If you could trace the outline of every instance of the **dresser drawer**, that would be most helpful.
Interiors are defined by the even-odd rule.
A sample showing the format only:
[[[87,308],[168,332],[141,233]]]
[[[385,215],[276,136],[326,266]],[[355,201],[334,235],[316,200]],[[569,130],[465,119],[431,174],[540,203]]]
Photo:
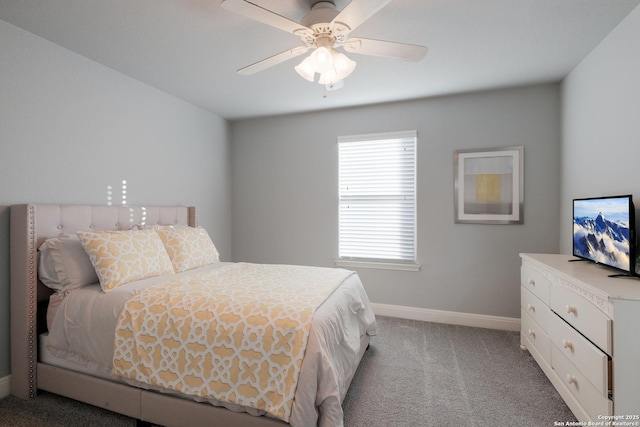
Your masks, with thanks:
[[[527,265],[521,265],[521,283],[522,287],[530,291],[545,304],[549,305],[549,299],[551,283],[541,272]]]
[[[552,367],[562,382],[576,398],[592,420],[598,421],[598,416],[608,415],[612,415],[613,411],[613,402],[603,395],[589,382],[581,371],[572,364],[564,354],[553,344],[551,348]]]
[[[547,334],[527,313],[524,309],[521,309],[521,331],[549,365],[551,361],[550,346],[549,338]]]
[[[611,377],[610,366],[610,360],[607,355],[590,342],[559,317],[552,314],[548,331],[548,335],[551,342],[589,381],[603,396],[608,396],[608,391],[611,389],[609,381]]]
[[[521,307],[531,318],[537,322],[544,331],[548,331],[548,320],[552,313],[547,305],[546,305],[538,298],[530,292],[523,286],[521,289]]]
[[[573,326],[591,341],[608,354],[612,355],[612,320],[586,299],[569,289],[562,286],[552,286],[550,294],[551,303],[550,305],[551,309]]]

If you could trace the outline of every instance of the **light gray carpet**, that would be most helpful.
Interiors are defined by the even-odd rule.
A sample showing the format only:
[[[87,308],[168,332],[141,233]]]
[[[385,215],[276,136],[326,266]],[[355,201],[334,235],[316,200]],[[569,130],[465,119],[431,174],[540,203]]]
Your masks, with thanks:
[[[568,421],[576,419],[528,352],[521,351],[519,333],[382,317],[378,317],[379,333],[361,363],[344,403],[346,427],[419,426],[509,426],[546,427],[553,426],[555,421]]]
[[[378,316],[379,333],[364,356],[344,403],[345,427],[374,427],[429,426],[438,427],[507,426],[546,427],[553,426],[555,421],[576,421],[574,417],[528,352],[519,350],[519,333],[406,320]],[[11,396],[0,401],[0,426],[32,427],[135,426],[135,420],[48,393],[42,393],[33,401],[22,401]]]

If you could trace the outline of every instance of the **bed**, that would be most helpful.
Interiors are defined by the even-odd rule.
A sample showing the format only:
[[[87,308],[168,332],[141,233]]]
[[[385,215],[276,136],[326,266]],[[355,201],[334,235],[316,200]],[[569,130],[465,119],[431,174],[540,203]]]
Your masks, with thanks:
[[[303,268],[295,266],[272,266],[238,263],[213,263],[169,276],[146,277],[118,287],[117,292],[101,292],[103,275],[99,283],[70,291],[57,309],[59,314],[47,316],[51,296],[58,294],[43,284],[38,275],[38,249],[48,239],[64,235],[94,235],[102,231],[128,230],[141,225],[143,229],[162,228],[196,228],[198,224],[197,210],[193,207],[159,206],[149,207],[27,204],[11,206],[10,221],[11,261],[11,340],[12,394],[23,399],[35,398],[39,389],[61,395],[132,417],[142,422],[170,426],[199,425],[228,426],[265,426],[304,425],[337,426],[342,424],[341,404],[370,339],[376,332],[375,317],[357,274],[336,269]],[[286,273],[289,280],[316,280],[314,274],[324,274],[326,269],[339,285],[323,284],[326,297],[315,290],[310,298],[320,302],[308,318],[309,325],[300,354],[305,356],[295,363],[288,359],[296,371],[289,405],[284,416],[270,408],[253,408],[253,401],[218,399],[214,396],[194,395],[187,386],[203,381],[184,381],[174,388],[170,382],[147,382],[134,375],[127,376],[121,372],[116,376],[106,368],[104,358],[124,362],[119,365],[130,368],[129,351],[122,347],[127,328],[136,323],[135,316],[146,310],[133,310],[140,295],[152,294],[163,295],[164,290],[176,288],[176,284],[214,279],[222,283],[243,274],[253,277],[273,272],[274,277]],[[106,351],[105,340],[95,345],[98,361],[69,357],[75,350],[67,351],[54,343],[78,325],[87,325],[88,331],[80,331],[76,340],[83,341],[83,335],[104,335],[92,332],[112,324],[117,328],[115,345]],[[102,311],[117,311],[114,318],[97,317],[92,313],[101,311],[91,300],[105,298],[105,294],[119,301],[120,307]],[[89,316],[77,308],[84,305],[91,307],[90,314],[97,318],[93,327]],[[128,370],[139,374],[144,368]],[[223,318],[214,321],[223,326]],[[73,328],[63,324],[71,320]],[[244,343],[250,338],[236,338]],[[191,342],[191,348],[200,344]],[[261,398],[268,392],[260,392]]]

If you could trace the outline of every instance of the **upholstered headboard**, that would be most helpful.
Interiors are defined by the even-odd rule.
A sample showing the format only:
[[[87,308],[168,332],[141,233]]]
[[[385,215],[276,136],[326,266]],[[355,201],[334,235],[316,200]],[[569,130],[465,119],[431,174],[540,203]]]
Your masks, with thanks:
[[[36,375],[37,351],[37,338],[44,314],[43,310],[38,310],[40,302],[44,308],[52,291],[39,282],[37,276],[37,248],[48,238],[55,237],[63,233],[73,234],[79,231],[91,231],[129,229],[138,224],[155,225],[186,225],[197,226],[198,222],[196,207],[156,206],[102,206],[80,205],[41,205],[25,204],[12,206],[10,215],[11,273],[11,342],[12,394],[25,399],[35,397],[37,388]]]

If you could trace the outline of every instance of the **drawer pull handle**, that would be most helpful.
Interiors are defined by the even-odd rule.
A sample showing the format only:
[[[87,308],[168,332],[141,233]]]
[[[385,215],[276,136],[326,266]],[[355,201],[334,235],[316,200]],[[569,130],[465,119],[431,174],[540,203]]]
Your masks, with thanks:
[[[533,312],[535,313],[535,306],[532,304],[528,304],[528,309]]]
[[[573,314],[577,316],[577,308],[575,306],[567,305],[566,308],[567,313],[569,314]]]
[[[562,343],[564,348],[569,349],[573,351],[574,349],[573,343],[571,341],[564,339],[563,338]]]
[[[528,283],[530,284],[528,285],[535,286],[535,284],[536,284],[534,279],[529,279]]]
[[[573,384],[577,387],[578,384],[577,379],[576,377],[569,374],[567,374],[566,377],[567,381],[569,384]]]
[[[534,338],[535,338],[535,334],[536,335],[534,330],[530,329],[528,331],[529,336],[530,336]]]

